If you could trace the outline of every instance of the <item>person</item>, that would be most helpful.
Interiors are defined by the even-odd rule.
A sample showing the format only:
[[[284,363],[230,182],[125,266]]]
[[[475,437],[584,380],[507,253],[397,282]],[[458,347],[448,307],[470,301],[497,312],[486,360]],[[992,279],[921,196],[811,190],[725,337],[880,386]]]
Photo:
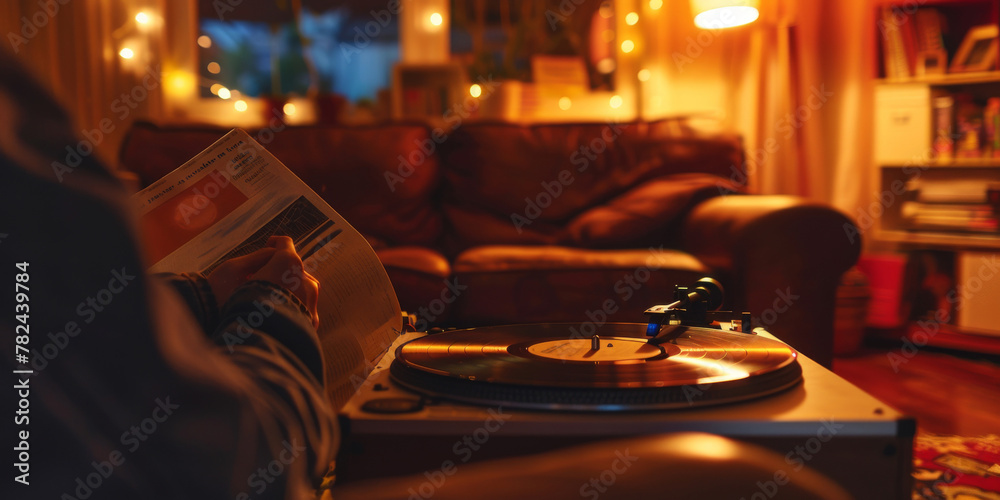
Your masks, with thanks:
[[[206,276],[196,273],[149,276],[126,194],[111,172],[89,155],[58,176],[52,164],[65,161],[67,145],[78,144],[64,112],[8,53],[0,50],[0,253],[1,282],[2,368],[15,379],[2,399],[15,403],[3,432],[12,442],[14,479],[4,485],[1,498],[283,499],[332,498],[337,500],[423,498],[426,474],[347,484],[316,490],[335,456],[339,441],[337,422],[323,387],[325,366],[316,335],[318,282],[307,274],[289,238],[275,237],[260,251],[228,261]],[[807,468],[780,486],[771,479],[785,464],[781,455],[717,436],[680,434],[612,440],[533,456],[470,464],[434,488],[435,500],[478,498],[631,498],[668,495],[689,498],[848,498],[838,486]],[[292,290],[279,284],[285,272],[298,273],[302,286]],[[246,320],[264,302],[268,313],[255,329]],[[237,331],[244,342],[227,346],[223,336]]]
[[[5,50],[0,55],[0,199],[4,205],[0,222],[0,265],[5,268],[3,332],[3,367],[6,374],[19,370],[4,397],[23,412],[4,426],[4,435],[17,438],[7,449],[16,451],[15,481],[8,481],[3,498],[312,498],[338,447],[335,411],[331,408],[322,385],[324,367],[316,335],[318,282],[308,275],[288,238],[272,238],[264,250],[226,262],[210,274],[147,275],[126,193],[112,173],[88,154],[68,172],[55,173],[54,162],[66,163],[66,145],[78,145],[65,112]],[[274,309],[258,327],[239,331],[244,342],[227,347],[221,337],[246,325],[245,318],[264,300]],[[279,276],[290,270],[304,278],[296,291],[279,285]],[[18,275],[22,296],[13,294]]]

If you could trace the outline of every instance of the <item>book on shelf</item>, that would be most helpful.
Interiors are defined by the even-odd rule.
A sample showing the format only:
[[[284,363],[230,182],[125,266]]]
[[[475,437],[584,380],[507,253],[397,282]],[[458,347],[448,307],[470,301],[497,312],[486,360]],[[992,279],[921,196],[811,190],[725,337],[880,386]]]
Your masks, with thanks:
[[[885,76],[890,79],[904,79],[911,76],[910,67],[902,26],[908,24],[909,18],[905,13],[890,6],[882,6],[878,23],[878,30],[881,36],[883,61],[884,65]]]
[[[938,9],[931,7],[922,7],[915,9],[903,6],[883,6],[879,12],[878,29],[882,42],[882,51],[885,76],[890,79],[905,79],[912,76],[939,75],[946,73],[948,65],[948,56],[944,44],[943,32],[945,28],[945,18]]]
[[[933,140],[932,145],[934,157],[939,160],[950,160],[954,158],[955,141],[953,133],[954,127],[954,119],[955,99],[950,95],[938,90],[938,95],[934,97],[932,101],[933,111]]]
[[[976,218],[993,217],[996,215],[995,206],[988,204],[960,203],[924,203],[916,201],[904,201],[900,212],[905,216],[924,215],[942,217],[965,217]]]
[[[993,205],[985,204],[963,204],[959,203],[939,204],[924,203],[912,201],[905,201],[901,207],[901,214],[909,230],[949,230],[979,232],[996,232],[999,226],[997,214]]]
[[[992,97],[988,99],[983,118],[985,135],[984,140],[984,157],[1000,158],[1000,97]]]
[[[983,107],[978,104],[971,94],[960,92],[955,95],[956,106],[955,113],[955,133],[956,137],[955,152],[955,157],[965,159],[982,157],[984,127],[983,129]]]
[[[948,66],[947,52],[944,47],[942,31],[945,19],[937,9],[929,7],[918,8],[913,16],[914,32],[916,47],[915,75],[941,75],[945,73]]]
[[[916,20],[915,15],[908,14],[901,10],[897,9],[895,13],[896,18],[899,22],[900,37],[902,42],[908,76],[913,76],[917,74],[916,69],[918,52],[917,47]]]
[[[927,204],[990,204],[997,207],[997,197],[1000,192],[1000,183],[983,176],[970,176],[956,179],[929,179],[923,178],[911,180],[907,185],[907,190],[911,192],[911,196],[915,201]]]

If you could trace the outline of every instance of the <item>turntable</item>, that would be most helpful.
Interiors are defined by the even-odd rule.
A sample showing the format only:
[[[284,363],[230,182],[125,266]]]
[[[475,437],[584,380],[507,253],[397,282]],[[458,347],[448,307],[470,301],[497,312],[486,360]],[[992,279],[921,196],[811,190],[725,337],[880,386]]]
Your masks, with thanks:
[[[338,464],[338,482],[435,470],[445,462],[461,463],[539,452],[603,439],[674,432],[697,431],[721,435],[767,447],[785,456],[789,475],[806,465],[827,475],[859,498],[908,498],[914,423],[759,328],[752,329],[748,316],[715,311],[722,302],[722,288],[715,280],[704,279],[689,287],[676,287],[674,303],[648,308],[649,323],[609,323],[598,326],[590,337],[580,336],[576,324],[534,324],[485,327],[430,334],[412,333],[400,337],[342,410],[344,442]],[[392,455],[406,460],[385,461],[386,450],[393,450]]]

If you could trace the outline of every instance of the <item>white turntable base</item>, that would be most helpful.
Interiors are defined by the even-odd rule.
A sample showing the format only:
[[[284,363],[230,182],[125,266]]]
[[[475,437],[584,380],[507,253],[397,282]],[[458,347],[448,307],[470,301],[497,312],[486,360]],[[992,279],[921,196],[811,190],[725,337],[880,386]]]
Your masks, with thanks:
[[[767,447],[786,457],[790,472],[804,464],[836,480],[859,499],[910,499],[912,450],[915,421],[901,414],[801,354],[797,357],[803,372],[803,382],[787,391],[745,402],[682,410],[603,412],[533,411],[435,401],[412,413],[394,414],[371,413],[361,409],[366,402],[382,398],[416,398],[415,394],[396,386],[387,373],[397,346],[424,334],[413,333],[400,337],[340,412],[344,433],[338,465],[338,482],[434,470],[446,459],[462,463],[543,451],[597,440],[649,434],[694,431],[721,435]],[[709,385],[691,390],[712,390]],[[493,431],[486,437],[483,428]],[[767,332],[757,331],[773,339]]]

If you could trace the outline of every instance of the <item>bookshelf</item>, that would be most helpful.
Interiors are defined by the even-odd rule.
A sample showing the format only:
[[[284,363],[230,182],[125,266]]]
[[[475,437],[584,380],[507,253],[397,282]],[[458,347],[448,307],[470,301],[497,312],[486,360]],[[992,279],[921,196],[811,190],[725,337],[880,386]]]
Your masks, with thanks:
[[[469,87],[467,75],[462,66],[456,63],[424,64],[406,64],[400,63],[393,68],[392,105],[392,117],[397,120],[423,120],[435,125],[441,125],[450,114],[457,115],[465,106]]]
[[[984,25],[1000,26],[1000,3],[992,0],[930,0],[923,2],[896,0],[876,3],[877,65],[873,115],[875,140],[871,173],[875,193],[864,213],[870,216],[871,232],[866,232],[871,248],[914,256],[936,253],[951,255],[951,291],[968,292],[981,258],[1000,257],[1000,55],[994,56],[984,49],[975,57],[968,49],[975,40],[965,41],[968,32],[982,33]],[[975,294],[964,293],[948,323],[949,335],[939,335],[931,344],[984,352],[1000,352],[1000,309],[985,319],[979,312],[1000,302],[1000,274],[980,288]],[[904,297],[914,291],[905,289],[920,284],[911,282],[901,286]],[[995,42],[990,39],[978,42],[981,48]],[[940,297],[936,308],[947,301]]]

